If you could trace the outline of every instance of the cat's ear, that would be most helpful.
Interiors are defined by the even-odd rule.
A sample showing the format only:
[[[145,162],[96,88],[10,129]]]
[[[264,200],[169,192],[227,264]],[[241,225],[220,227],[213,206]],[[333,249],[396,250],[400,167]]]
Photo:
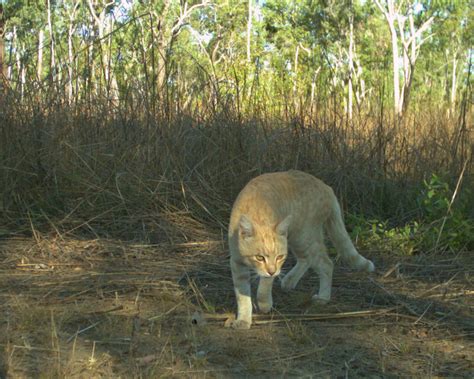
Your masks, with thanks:
[[[292,219],[292,217],[293,216],[289,215],[274,227],[276,228],[275,229],[276,233],[282,236],[287,236],[288,232],[288,229]]]
[[[240,235],[244,238],[248,238],[253,236],[254,234],[254,230],[253,225],[249,218],[245,215],[242,215],[239,222],[239,229]]]

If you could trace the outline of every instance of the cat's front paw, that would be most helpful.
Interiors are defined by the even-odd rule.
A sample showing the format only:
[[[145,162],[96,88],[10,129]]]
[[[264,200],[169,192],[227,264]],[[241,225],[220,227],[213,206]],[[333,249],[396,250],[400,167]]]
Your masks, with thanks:
[[[231,323],[231,327],[234,329],[246,330],[250,329],[251,323],[245,320],[241,320],[237,319]]]
[[[325,296],[316,294],[317,295],[313,295],[312,298],[313,302],[317,304],[326,304],[330,301],[330,297]]]
[[[259,310],[263,313],[269,313],[271,311],[273,304],[272,306],[272,302],[258,302],[258,306]]]
[[[225,321],[224,326],[224,327],[229,328],[237,329],[241,329],[246,330],[244,329],[249,329],[251,325],[251,322],[241,319],[236,319],[234,314]]]
[[[282,279],[281,284],[281,288],[286,291],[288,291],[292,290],[296,287],[297,283],[291,275],[288,274]]]
[[[366,267],[366,271],[369,272],[374,272],[375,270],[375,266],[372,261],[368,260],[367,259]]]

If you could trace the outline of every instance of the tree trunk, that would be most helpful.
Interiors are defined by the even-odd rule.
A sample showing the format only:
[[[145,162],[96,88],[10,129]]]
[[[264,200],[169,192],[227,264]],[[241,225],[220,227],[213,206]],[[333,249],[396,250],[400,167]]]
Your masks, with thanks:
[[[400,116],[402,115],[407,106],[411,86],[413,79],[413,74],[418,52],[421,45],[424,41],[421,37],[423,32],[429,28],[434,19],[434,16],[429,17],[417,30],[415,27],[413,13],[413,7],[409,4],[408,14],[409,26],[409,30],[405,30],[405,24],[407,17],[399,12],[404,2],[399,3],[398,9],[395,9],[395,4],[394,0],[387,0],[387,7],[383,6],[379,0],[373,0],[384,15],[390,30],[392,42],[393,68],[394,96],[394,103],[395,113]],[[403,54],[403,76],[404,80],[402,90],[400,87],[399,72],[400,68],[399,61],[398,40],[399,36],[402,44]],[[395,27],[395,21],[398,21],[398,35]]]
[[[353,63],[354,53],[354,44],[353,21],[353,17],[352,13],[349,17],[349,37],[348,66],[349,71],[348,84],[348,117],[349,121],[352,121],[353,113],[353,85],[352,81],[354,69]]]
[[[3,13],[3,5],[4,4],[0,3],[0,89],[3,89],[4,85],[7,75],[6,65],[4,60],[5,56],[4,50],[5,48],[5,40],[4,42],[5,34],[5,25]]]
[[[293,100],[295,108],[296,110],[297,104],[297,97],[298,99],[297,93],[298,73],[299,53],[300,45],[299,47],[299,43],[296,47],[294,59],[294,69],[293,88]]]
[[[251,43],[252,23],[252,0],[248,0],[248,14],[247,33],[247,62],[250,63],[251,61]]]
[[[68,79],[67,83],[68,85],[67,96],[69,105],[71,105],[73,99],[74,93],[74,83],[73,79],[74,71],[73,66],[74,68],[73,43],[73,36],[75,28],[74,24],[77,12],[81,2],[81,0],[77,0],[68,16],[69,20],[68,29]],[[77,88],[76,91],[77,94]]]
[[[20,57],[19,60],[19,70],[18,74],[20,83],[20,99],[23,100],[24,96],[25,87],[26,81],[26,68],[24,64],[20,61]]]
[[[390,28],[392,45],[392,51],[393,73],[393,78],[394,108],[395,114],[400,115],[401,111],[400,88],[399,72],[400,66],[399,68],[398,51],[398,38],[394,27],[393,22]]]
[[[109,65],[107,49],[103,49],[104,43],[103,39],[106,25],[106,15],[107,5],[110,5],[114,2],[104,4],[103,8],[97,15],[96,11],[95,6],[92,0],[89,0],[88,3],[89,9],[92,19],[92,25],[94,25],[98,33],[98,37],[99,43],[98,42],[100,57],[100,68],[102,72],[105,84],[106,94],[107,100],[109,97],[108,89],[109,87]],[[102,85],[102,81],[99,77],[99,84]]]
[[[72,40],[73,30],[72,22],[70,22],[68,29],[68,101],[69,105],[71,104],[73,97],[73,58],[73,44]]]
[[[319,68],[314,73],[311,85],[310,103],[310,107],[311,115],[312,116],[314,109],[315,96],[316,84],[316,80],[319,73],[321,69],[321,67],[317,67]]]
[[[457,77],[457,65],[458,61],[456,51],[455,52],[453,57],[452,66],[451,84],[450,99],[450,115],[454,115],[455,107],[456,103]]]
[[[40,83],[42,79],[43,65],[43,52],[44,36],[44,32],[42,29],[39,31],[38,40],[38,49],[37,70],[37,79]]]
[[[87,66],[88,70],[87,71],[87,77],[85,80],[86,85],[84,87],[86,90],[86,97],[90,106],[91,103],[92,95],[95,91],[96,85],[95,75],[94,48],[94,43],[92,42],[95,38],[95,32],[94,28],[91,28],[91,33],[89,45],[88,49]],[[94,20],[91,14],[90,23],[92,27]]]
[[[10,83],[14,75],[13,74],[14,61],[13,54],[14,48],[16,41],[17,35],[16,30],[16,26],[13,27],[12,38],[9,50],[9,58],[8,60],[9,62],[7,70],[7,79]]]
[[[17,77],[17,81],[19,88],[17,86],[17,92],[19,89],[21,99],[23,99],[23,90],[24,92],[22,77],[22,73],[23,67],[21,59],[19,42],[17,43],[15,47],[15,57],[16,63]],[[14,42],[16,39],[14,35],[14,37]]]
[[[55,59],[55,46],[53,30],[52,24],[51,5],[51,1],[47,0],[47,13],[48,25],[48,29],[50,36],[50,80],[54,82],[55,78],[55,68],[56,64]]]

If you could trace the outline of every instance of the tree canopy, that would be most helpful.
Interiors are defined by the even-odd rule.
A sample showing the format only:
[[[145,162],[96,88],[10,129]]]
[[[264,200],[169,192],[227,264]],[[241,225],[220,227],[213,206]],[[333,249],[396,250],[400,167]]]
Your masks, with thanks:
[[[453,110],[460,98],[459,94],[466,85],[473,54],[473,5],[467,1],[445,2],[360,1],[216,0],[181,1],[173,0],[52,0],[37,2],[22,0],[6,0],[3,4],[2,62],[4,85],[22,97],[49,97],[61,94],[61,101],[71,104],[98,97],[116,104],[125,99],[142,102],[163,112],[182,111],[194,113],[225,107],[238,107],[239,112],[255,113],[264,109],[271,109],[278,114],[311,113],[329,104],[352,117],[352,111],[370,111],[387,102],[400,115],[409,105],[418,108],[429,105]]]

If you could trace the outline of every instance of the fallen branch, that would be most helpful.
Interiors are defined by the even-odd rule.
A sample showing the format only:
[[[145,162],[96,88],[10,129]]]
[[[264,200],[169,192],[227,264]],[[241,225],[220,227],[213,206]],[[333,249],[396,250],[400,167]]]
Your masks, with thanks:
[[[254,315],[254,324],[259,325],[274,323],[287,322],[288,320],[295,321],[318,321],[327,320],[348,318],[369,317],[387,314],[397,309],[399,307],[392,307],[390,308],[376,309],[360,311],[344,312],[329,314],[281,314],[259,315]],[[235,314],[207,314],[201,313],[198,318],[207,322],[228,320],[234,318]],[[196,312],[193,316],[191,321],[196,320]],[[203,322],[198,323],[193,321],[193,324],[202,324]]]

